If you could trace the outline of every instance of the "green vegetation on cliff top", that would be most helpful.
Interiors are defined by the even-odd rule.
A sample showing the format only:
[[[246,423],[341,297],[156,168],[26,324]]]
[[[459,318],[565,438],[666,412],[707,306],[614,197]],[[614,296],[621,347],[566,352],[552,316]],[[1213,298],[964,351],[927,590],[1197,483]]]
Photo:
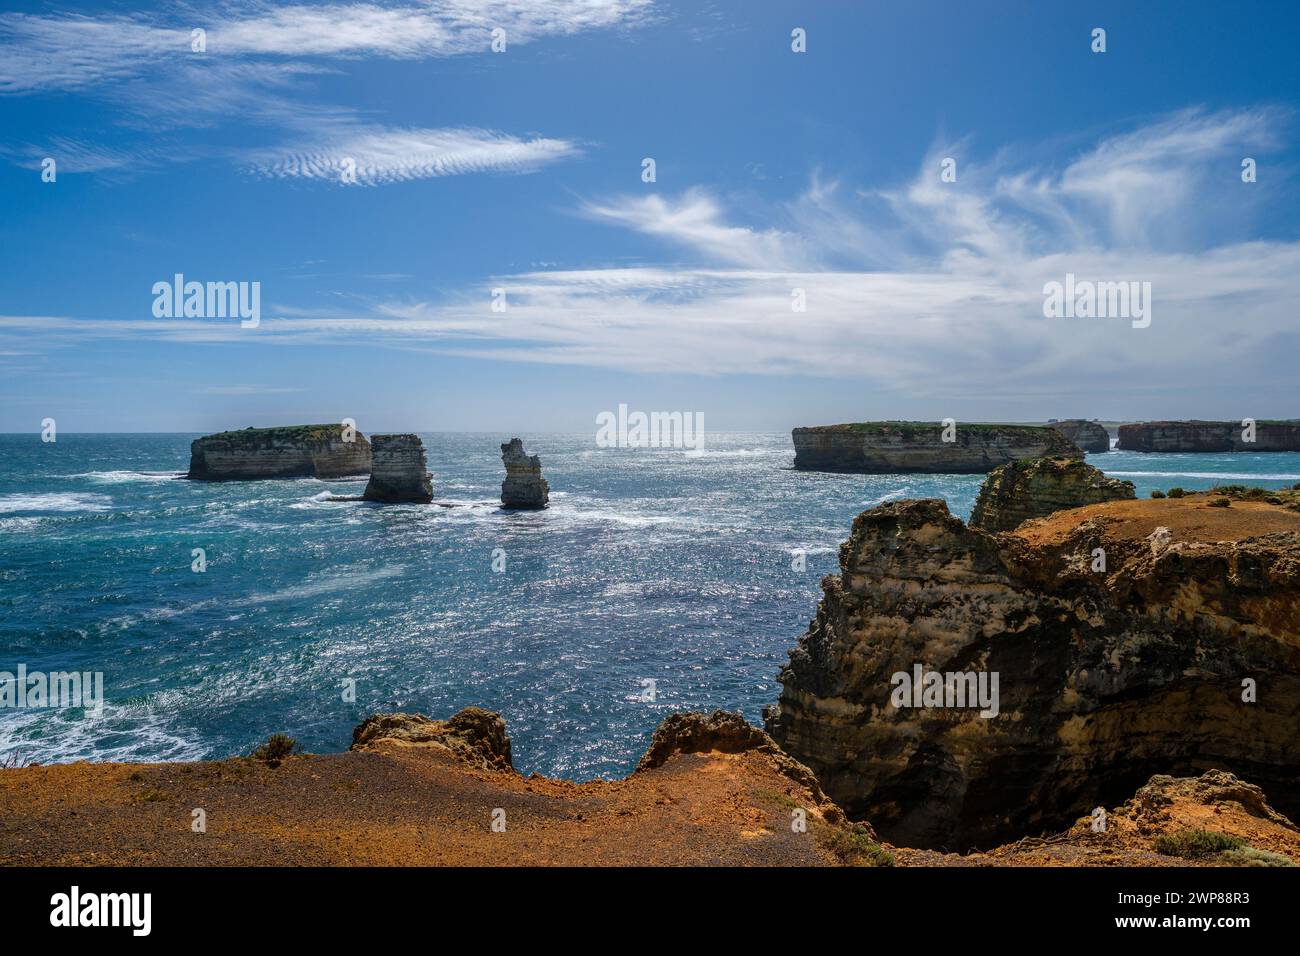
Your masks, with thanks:
[[[879,433],[896,430],[905,433],[921,430],[932,430],[942,428],[941,422],[902,421],[880,421],[836,424],[837,425],[807,426],[807,430],[841,430],[859,433]],[[956,427],[961,430],[994,433],[1006,431],[1021,431],[1056,432],[1048,425],[1022,425],[998,423],[977,423],[957,422]]]
[[[259,443],[281,441],[317,442],[339,439],[344,427],[340,424],[314,424],[312,425],[282,426],[263,428],[248,428],[240,430],[233,430],[205,436],[201,440],[218,440]]]

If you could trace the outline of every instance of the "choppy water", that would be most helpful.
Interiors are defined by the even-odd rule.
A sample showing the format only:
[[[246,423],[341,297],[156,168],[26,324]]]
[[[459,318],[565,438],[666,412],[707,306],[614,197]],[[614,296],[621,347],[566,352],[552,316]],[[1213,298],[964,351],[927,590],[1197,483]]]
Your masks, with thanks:
[[[311,751],[344,750],[354,724],[376,711],[415,710],[443,717],[470,703],[505,714],[519,769],[582,779],[628,773],[664,714],[685,709],[734,708],[754,722],[779,692],[774,676],[815,610],[821,576],[836,569],[837,549],[857,513],[892,497],[944,497],[955,514],[967,517],[983,476],[843,476],[794,473],[789,434],[711,434],[705,451],[596,449],[592,434],[522,436],[530,453],[540,453],[552,491],[552,507],[543,513],[505,513],[498,509],[503,434],[425,434],[436,495],[456,508],[331,502],[331,495],[359,494],[365,483],[300,480],[210,484],[174,480],[187,466],[190,435],[62,435],[51,445],[32,435],[0,435],[0,670],[103,671],[107,706],[98,720],[71,710],[0,710],[0,757],[15,750],[40,763],[81,759],[179,760],[244,754],[273,731],[287,731]],[[1109,473],[1135,481],[1140,497],[1157,487],[1203,488],[1228,481],[1279,487],[1300,481],[1300,454],[1146,455],[1113,452],[1088,458]],[[207,572],[191,571],[191,549],[206,549]],[[341,699],[344,679],[356,679],[356,702]],[[806,571],[791,568],[796,550],[807,551]],[[497,547],[505,551],[505,571],[491,570]],[[642,699],[649,679],[656,681],[654,702]]]

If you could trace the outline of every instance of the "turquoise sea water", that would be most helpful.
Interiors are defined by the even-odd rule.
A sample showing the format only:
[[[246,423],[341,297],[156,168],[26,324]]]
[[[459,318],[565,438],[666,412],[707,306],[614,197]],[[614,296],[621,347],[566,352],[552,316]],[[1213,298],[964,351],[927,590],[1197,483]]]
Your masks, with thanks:
[[[754,722],[779,693],[775,675],[817,606],[820,577],[836,569],[837,551],[856,513],[893,497],[943,497],[957,516],[967,517],[983,476],[840,476],[793,472],[789,434],[710,434],[704,451],[594,448],[594,435],[523,435],[529,452],[541,454],[553,504],[543,513],[504,513],[498,508],[503,434],[424,434],[437,499],[458,507],[388,506],[327,500],[361,492],[365,481],[298,480],[208,484],[175,479],[187,466],[190,435],[67,435],[48,445],[36,435],[0,435],[0,670],[103,671],[107,704],[97,720],[69,710],[0,710],[0,758],[16,750],[28,761],[196,759],[244,754],[274,731],[288,732],[313,752],[344,750],[354,724],[377,711],[416,710],[438,717],[475,703],[505,714],[519,769],[582,779],[628,773],[665,714],[687,709],[733,708]],[[1176,485],[1192,489],[1233,482],[1279,487],[1300,481],[1300,454],[1145,455],[1112,452],[1088,457],[1108,473],[1135,481],[1140,496]],[[207,572],[191,571],[191,549],[206,550]],[[347,678],[356,680],[356,702],[342,699]],[[798,549],[807,551],[806,571],[791,568]],[[493,572],[493,551],[504,550],[505,571]],[[655,700],[646,701],[644,680],[655,680]]]

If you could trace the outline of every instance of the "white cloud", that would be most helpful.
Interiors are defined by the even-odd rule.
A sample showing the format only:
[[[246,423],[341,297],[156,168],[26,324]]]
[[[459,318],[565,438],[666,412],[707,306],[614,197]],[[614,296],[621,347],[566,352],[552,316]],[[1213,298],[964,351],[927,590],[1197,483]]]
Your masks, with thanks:
[[[1082,403],[1105,395],[1185,391],[1191,381],[1235,394],[1270,387],[1280,397],[1291,385],[1300,339],[1293,320],[1300,240],[1258,241],[1246,224],[1224,224],[1225,209],[1242,217],[1269,197],[1267,183],[1243,184],[1235,172],[1242,151],[1270,141],[1281,118],[1271,113],[1187,113],[1102,141],[1059,168],[961,164],[958,183],[939,183],[937,159],[927,158],[913,182],[861,198],[822,180],[775,213],[780,225],[762,229],[729,224],[721,202],[700,190],[678,197],[585,203],[578,213],[671,241],[698,258],[697,264],[540,271],[489,278],[454,301],[381,303],[365,315],[265,308],[261,329],[245,333],[235,323],[134,320],[104,324],[72,319],[46,320],[44,341],[93,334],[270,344],[363,344],[429,350],[484,359],[707,375],[792,374],[850,379],[923,396],[1068,395]],[[1137,330],[1126,319],[1047,319],[1042,315],[1043,285],[1068,273],[1095,280],[1151,282],[1154,303],[1151,327]],[[1154,189],[1140,169],[1148,153],[1181,180],[1178,188]],[[491,311],[490,288],[506,287],[509,306],[503,314]],[[36,319],[0,319],[0,347],[7,329],[31,328]],[[805,290],[807,312],[792,311],[791,291]],[[30,335],[8,344],[30,348]]]
[[[523,140],[497,132],[474,129],[402,129],[329,125],[314,141],[294,147],[263,151],[250,156],[251,167],[270,177],[317,179],[340,183],[346,170],[354,172],[356,184],[370,185],[424,178],[487,172],[527,172],[540,166],[579,154],[576,145],[563,139],[539,138]]]
[[[647,17],[652,0],[432,0],[426,3],[389,6],[366,3],[298,4],[276,8],[252,1],[229,5],[218,15],[169,16],[165,25],[148,15],[110,16],[6,14],[0,17],[0,93],[28,93],[62,89],[79,89],[193,61],[194,57],[309,57],[418,59],[488,51],[493,28],[505,29],[509,44],[524,44],[550,36],[636,24]],[[191,29],[205,29],[207,53],[191,52]]]

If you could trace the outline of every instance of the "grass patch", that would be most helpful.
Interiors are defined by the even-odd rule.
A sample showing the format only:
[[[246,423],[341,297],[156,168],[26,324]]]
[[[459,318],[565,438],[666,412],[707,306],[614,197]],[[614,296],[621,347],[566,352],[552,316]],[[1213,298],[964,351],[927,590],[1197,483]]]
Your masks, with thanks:
[[[1253,867],[1293,867],[1297,864],[1289,857],[1278,853],[1262,850],[1248,846],[1238,849],[1225,851],[1219,854],[1218,861],[1226,865]]]
[[[853,824],[849,830],[838,828],[829,828],[822,840],[823,846],[831,852],[844,866],[891,867],[895,865],[895,859],[892,854],[885,850],[873,839],[869,830],[860,824]]]
[[[1227,851],[1239,850],[1248,846],[1244,840],[1218,832],[1197,828],[1159,836],[1153,843],[1154,849],[1160,854],[1189,859],[1200,859]]]

